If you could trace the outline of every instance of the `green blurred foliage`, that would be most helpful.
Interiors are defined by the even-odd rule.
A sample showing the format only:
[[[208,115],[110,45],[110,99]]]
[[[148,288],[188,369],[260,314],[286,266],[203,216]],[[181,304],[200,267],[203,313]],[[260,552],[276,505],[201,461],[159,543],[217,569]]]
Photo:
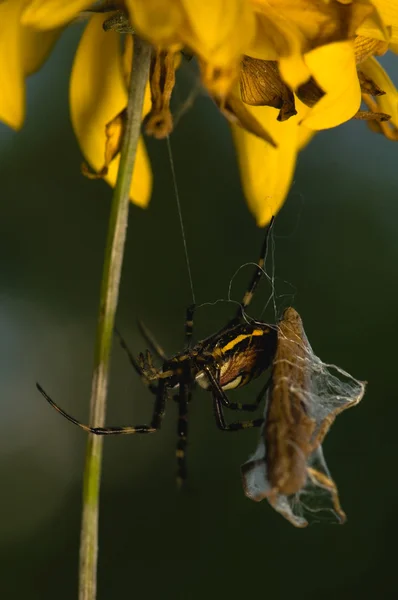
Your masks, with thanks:
[[[395,588],[392,560],[396,539],[393,529],[398,502],[396,426],[398,416],[395,381],[396,294],[397,223],[397,147],[356,122],[319,134],[300,157],[295,182],[275,227],[275,267],[279,310],[293,302],[300,312],[315,354],[370,382],[362,405],[338,418],[325,444],[326,459],[339,488],[348,523],[342,527],[318,525],[297,531],[264,502],[256,504],[243,496],[239,468],[256,446],[257,431],[244,431],[230,436],[216,429],[208,393],[198,390],[190,408],[189,487],[179,495],[174,485],[176,408],[171,402],[162,431],[154,436],[107,439],[105,445],[100,522],[99,599],[130,597],[191,599],[225,597],[320,598],[389,597]],[[37,379],[64,408],[83,420],[87,419],[97,307],[111,191],[103,182],[88,181],[79,174],[81,156],[69,123],[67,103],[68,75],[79,30],[73,28],[60,42],[46,67],[29,82],[28,119],[18,135],[2,128],[1,159],[2,204],[0,246],[1,274],[1,417],[0,574],[4,598],[59,599],[76,598],[82,474],[87,436],[51,410],[34,388]],[[171,138],[197,303],[227,299],[229,280],[240,265],[256,259],[263,235],[244,204],[229,130],[209,100],[200,95],[193,109],[182,117]],[[166,143],[148,141],[156,185],[149,210],[131,209],[118,321],[134,352],[144,349],[135,323],[140,316],[170,354],[181,349],[185,308],[191,299]],[[107,423],[130,424],[149,420],[152,400],[130,368],[123,351],[115,343]],[[198,338],[211,334],[233,314],[234,307],[225,302],[198,310],[196,332]],[[251,271],[246,266],[233,281],[232,298],[240,299]],[[259,315],[270,294],[264,283],[250,314]],[[181,103],[195,77],[187,71],[179,88]],[[246,402],[252,398],[254,386],[234,394]],[[264,318],[275,319],[270,307]]]

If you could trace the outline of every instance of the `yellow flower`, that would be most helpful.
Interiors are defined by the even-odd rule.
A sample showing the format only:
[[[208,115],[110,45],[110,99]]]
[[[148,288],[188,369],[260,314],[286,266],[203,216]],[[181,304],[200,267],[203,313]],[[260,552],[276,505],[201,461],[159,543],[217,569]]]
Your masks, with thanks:
[[[94,171],[103,171],[106,151],[106,127],[125,108],[127,101],[127,79],[120,42],[120,37],[115,31],[105,32],[101,26],[108,15],[93,13],[82,35],[75,57],[70,80],[70,108],[72,124],[84,156]],[[17,130],[22,126],[25,114],[25,77],[41,66],[66,23],[93,3],[86,0],[70,0],[66,2],[59,0],[6,0],[0,3],[0,46],[2,61],[1,69],[0,119]],[[141,138],[138,146],[130,196],[135,204],[144,207],[149,203],[152,186],[152,174],[144,143]],[[115,186],[119,160],[117,155],[107,169],[104,178],[110,185]],[[144,113],[150,112],[149,90],[144,105]],[[126,52],[132,49],[126,45]]]
[[[127,12],[133,29],[153,44],[156,51],[151,71],[151,110],[148,98],[145,109],[148,130],[158,137],[166,136],[173,127],[168,104],[174,81],[174,74],[180,50],[187,49],[198,58],[203,82],[223,113],[231,121],[238,152],[243,186],[249,205],[259,225],[264,225],[283,203],[293,176],[297,154],[316,131],[336,126],[354,117],[368,119],[372,128],[395,140],[398,124],[397,91],[374,57],[390,49],[398,50],[398,0],[124,0],[116,3],[119,8]],[[117,153],[126,102],[126,74],[117,32],[101,30],[107,16],[94,14],[90,19],[78,48],[71,77],[70,94],[72,123],[86,159],[95,171],[104,173],[109,183],[114,184],[117,170]],[[40,66],[62,27],[93,3],[80,0],[6,0],[0,4],[4,34],[0,37],[7,64],[2,67],[2,88],[5,92],[0,100],[0,118],[15,128],[22,126],[24,111],[24,78]],[[144,207],[148,203],[151,186],[150,169],[144,147],[141,141],[132,187],[132,200]],[[360,111],[361,94],[370,111]]]

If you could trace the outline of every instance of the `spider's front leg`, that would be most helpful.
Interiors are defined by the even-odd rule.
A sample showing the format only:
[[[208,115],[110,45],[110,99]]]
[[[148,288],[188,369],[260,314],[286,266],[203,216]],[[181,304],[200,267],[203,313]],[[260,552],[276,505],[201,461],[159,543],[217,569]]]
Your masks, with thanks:
[[[259,427],[263,424],[264,420],[263,418],[242,421],[238,421],[228,424],[226,423],[223,408],[225,406],[238,410],[247,410],[247,406],[251,406],[249,410],[253,410],[253,405],[256,409],[258,403],[248,405],[244,404],[231,403],[222,389],[211,369],[208,365],[204,365],[203,369],[208,377],[213,397],[213,406],[217,427],[224,431],[237,431],[243,429],[255,427]],[[258,401],[262,399],[263,388],[259,396]]]
[[[258,287],[258,285],[263,275],[266,275],[264,269],[267,256],[269,238],[271,234],[273,225],[275,220],[273,215],[265,233],[265,237],[261,249],[260,254],[255,271],[244,295],[236,314],[237,319],[241,320],[244,314],[246,309],[250,304]]]
[[[115,326],[114,330],[119,340],[120,345],[125,352],[133,368],[139,376],[144,385],[156,396],[158,391],[158,386],[152,382],[143,366],[145,359],[141,353],[138,361],[133,355],[125,340],[117,328]],[[148,359],[148,352],[147,354],[147,361]],[[152,361],[150,360],[150,361],[152,365]]]

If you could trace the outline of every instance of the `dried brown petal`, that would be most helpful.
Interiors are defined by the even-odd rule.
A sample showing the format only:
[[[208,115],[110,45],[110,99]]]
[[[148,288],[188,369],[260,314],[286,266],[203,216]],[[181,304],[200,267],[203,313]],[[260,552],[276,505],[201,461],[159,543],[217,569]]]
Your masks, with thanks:
[[[241,62],[240,81],[240,86],[241,96],[244,103],[255,106],[270,106],[280,109],[278,120],[283,121],[298,113],[295,109],[294,96],[291,91],[282,80],[279,73],[278,65],[276,61],[267,61],[245,56]]]
[[[134,28],[130,24],[128,16],[123,10],[119,10],[104,21],[103,26],[104,31],[116,31],[117,33],[121,33],[134,34],[135,32]]]
[[[108,168],[106,167],[102,167],[102,169],[98,172],[96,172],[92,171],[87,163],[83,162],[81,165],[81,172],[86,178],[94,180],[99,179],[101,179],[106,176],[108,172]]]
[[[376,121],[382,122],[389,121],[392,117],[386,113],[379,112],[365,111],[360,110],[352,117],[357,120]]]
[[[312,107],[326,94],[319,86],[313,78],[311,77],[308,81],[300,86],[299,87],[296,92],[297,97],[308,107]]]
[[[370,77],[366,75],[358,68],[358,78],[360,83],[361,91],[362,93],[369,94],[373,96],[378,96],[386,94]]]
[[[398,128],[392,122],[384,121],[372,120],[367,124],[374,132],[383,134],[386,138],[392,141],[398,141]],[[362,98],[366,105],[367,105],[371,112],[376,113],[378,112],[378,105],[376,101],[370,95],[366,94],[362,94]]]
[[[162,139],[168,136],[171,132],[173,128],[173,121],[170,109],[170,104],[171,96],[175,83],[175,75],[176,53],[172,51],[157,50],[151,62],[150,82],[152,105],[151,111],[145,120],[145,130],[148,135],[151,135],[158,139]]]
[[[83,174],[90,179],[100,179],[107,175],[109,166],[112,161],[120,151],[126,124],[127,114],[127,110],[123,109],[120,113],[105,126],[105,137],[106,135],[104,164],[100,171],[96,172],[91,171],[84,162],[81,168]]]
[[[354,49],[356,61],[357,64],[362,62],[370,56],[376,55],[380,56],[386,53],[388,49],[388,44],[383,41],[367,37],[358,35],[355,39],[354,44]]]

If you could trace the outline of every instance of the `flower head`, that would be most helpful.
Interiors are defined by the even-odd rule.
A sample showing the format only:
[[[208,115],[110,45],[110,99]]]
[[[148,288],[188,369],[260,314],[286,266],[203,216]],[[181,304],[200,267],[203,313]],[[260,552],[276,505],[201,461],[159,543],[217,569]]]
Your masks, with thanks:
[[[90,10],[90,19],[78,47],[71,76],[70,93],[72,123],[84,155],[92,170],[114,185],[117,169],[117,156],[123,131],[123,114],[127,99],[126,85],[132,49],[130,41],[120,44],[120,31],[133,31],[150,41],[154,48],[150,80],[143,116],[147,133],[159,138],[169,134],[173,126],[169,105],[181,52],[186,49],[197,58],[204,86],[231,123],[236,143],[245,195],[259,225],[265,225],[283,204],[293,176],[297,154],[317,131],[337,126],[352,118],[367,119],[372,128],[395,140],[398,136],[397,91],[375,57],[398,47],[398,2],[394,0],[130,0],[96,3],[83,0],[3,0],[0,9],[4,31],[1,40],[4,58],[0,118],[18,130],[24,118],[24,78],[39,68],[64,26],[82,12]],[[131,190],[132,200],[142,206],[148,205],[151,189],[151,173],[144,145],[141,140]],[[369,110],[360,110],[362,100]],[[103,12],[111,8],[119,12]]]

